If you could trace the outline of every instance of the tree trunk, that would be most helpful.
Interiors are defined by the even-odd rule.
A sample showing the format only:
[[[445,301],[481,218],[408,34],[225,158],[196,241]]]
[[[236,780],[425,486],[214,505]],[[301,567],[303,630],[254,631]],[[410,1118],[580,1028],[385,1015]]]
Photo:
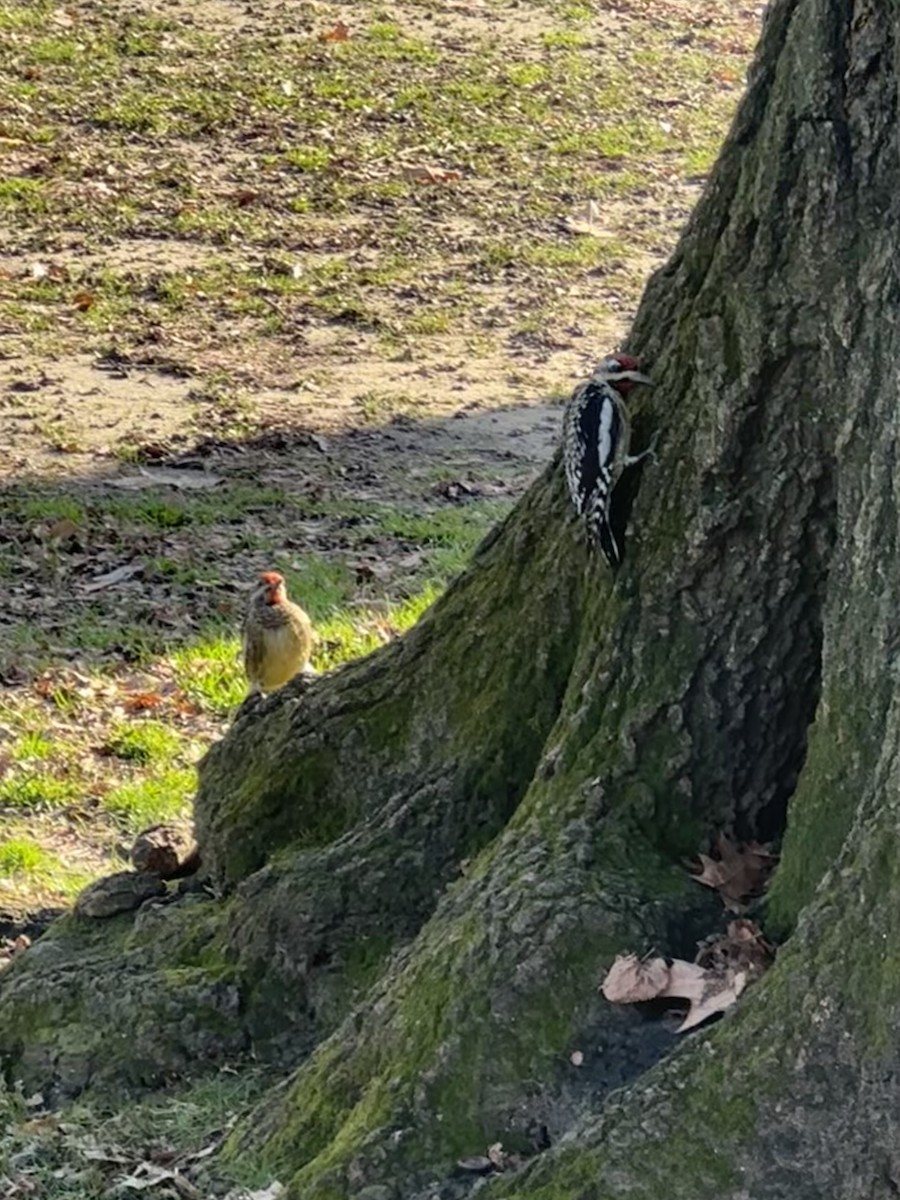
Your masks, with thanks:
[[[313,684],[294,683],[239,721],[205,761],[196,808],[199,842],[221,900],[168,906],[98,931],[67,921],[6,973],[0,995],[0,1040],[13,1077],[71,1092],[91,1082],[153,1082],[209,1056],[269,1053],[297,1070],[237,1131],[227,1150],[268,1160],[297,1200],[384,1199],[466,1195],[472,1177],[455,1177],[454,1162],[497,1142],[534,1156],[523,1170],[489,1181],[484,1194],[562,1200],[593,1197],[888,1197],[900,1192],[900,924],[896,834],[900,804],[900,713],[894,700],[900,588],[896,483],[898,294],[895,246],[900,210],[897,104],[900,6],[875,0],[774,0],[747,93],[707,190],[671,262],[650,281],[629,343],[659,385],[637,414],[638,437],[659,426],[661,467],[644,469],[618,501],[630,514],[626,563],[614,578],[571,520],[555,461],[432,612],[404,640]],[[683,864],[722,829],[740,838],[782,836],[785,852],[768,903],[768,922],[786,938],[774,967],[721,1023],[667,1055],[674,1038],[660,1023],[607,1005],[596,992],[600,974],[620,950],[688,954],[721,917],[714,901],[691,882]]]

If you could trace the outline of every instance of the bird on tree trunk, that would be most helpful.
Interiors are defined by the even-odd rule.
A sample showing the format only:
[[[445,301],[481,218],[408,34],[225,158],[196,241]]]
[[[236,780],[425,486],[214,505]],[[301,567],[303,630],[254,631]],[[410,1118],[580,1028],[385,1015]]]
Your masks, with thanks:
[[[630,455],[630,422],[626,401],[635,385],[653,386],[652,380],[638,370],[638,360],[623,353],[606,357],[595,370],[590,379],[576,387],[566,407],[563,425],[563,456],[566,478],[571,499],[577,513],[585,518],[590,537],[596,541],[612,568],[621,564],[621,552],[610,523],[613,490],[623,471],[648,457],[655,458],[655,434],[650,446],[638,455]]]
[[[315,638],[310,618],[302,608],[288,599],[283,575],[274,571],[261,573],[258,585],[252,594],[242,626],[243,661],[251,693],[272,691],[282,686],[308,665]]]

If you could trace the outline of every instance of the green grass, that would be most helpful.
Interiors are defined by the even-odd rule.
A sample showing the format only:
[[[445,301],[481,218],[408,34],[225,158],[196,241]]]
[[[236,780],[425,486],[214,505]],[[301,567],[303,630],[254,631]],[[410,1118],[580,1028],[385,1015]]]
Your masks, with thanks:
[[[429,584],[417,595],[396,605],[390,606],[384,612],[366,608],[338,612],[317,627],[319,645],[313,656],[313,664],[318,670],[325,671],[372,652],[391,638],[411,628],[438,596],[441,589]]]
[[[0,843],[0,895],[6,908],[15,910],[22,901],[29,898],[34,907],[57,904],[61,899],[70,900],[91,880],[91,874],[78,866],[69,865],[34,837],[15,828]]]
[[[480,501],[480,502],[423,512],[421,507],[376,505],[372,507],[372,518],[382,533],[422,546],[440,546],[464,555],[469,554],[489,529],[509,511],[511,504],[507,501]]]
[[[327,147],[312,145],[305,145],[292,148],[284,154],[284,161],[289,165],[303,172],[309,172],[322,171],[328,168],[332,161],[331,151]]]
[[[11,215],[16,214],[22,217],[35,217],[45,212],[47,203],[43,181],[23,178],[0,179],[0,211],[5,211]]]
[[[31,731],[23,734],[16,740],[10,750],[10,754],[13,759],[19,761],[38,761],[46,759],[52,756],[54,747],[52,741],[42,733]]]
[[[135,833],[148,826],[185,814],[196,785],[196,771],[192,768],[174,768],[120,785],[107,794],[102,801],[104,810],[118,819],[130,831]]]
[[[49,773],[30,772],[24,773],[17,773],[0,781],[0,808],[50,809],[68,806],[79,797],[79,786],[76,781],[57,777]]]
[[[113,728],[103,747],[105,752],[123,760],[145,765],[175,758],[181,750],[182,740],[178,733],[158,721],[144,721],[139,723],[121,724]]]
[[[177,682],[189,697],[207,711],[224,716],[233,710],[246,696],[247,686],[240,661],[238,639],[233,636],[210,635],[203,641],[176,651],[172,656]]]
[[[40,1196],[41,1200],[95,1200],[131,1191],[118,1183],[142,1163],[151,1162],[163,1151],[169,1164],[172,1156],[185,1156],[172,1164],[183,1173],[186,1169],[199,1195],[223,1195],[234,1186],[260,1193],[273,1183],[273,1171],[245,1158],[226,1167],[200,1153],[217,1143],[237,1113],[246,1111],[278,1082],[278,1076],[260,1067],[236,1072],[227,1068],[192,1083],[172,1083],[159,1093],[134,1097],[127,1105],[113,1106],[98,1099],[69,1101],[64,1112],[64,1136],[57,1115],[36,1114],[15,1091],[0,1090],[0,1160],[6,1175],[23,1186],[22,1195]],[[110,1151],[108,1159],[97,1154],[98,1145]]]
[[[59,860],[37,842],[27,838],[10,838],[0,843],[0,876],[19,875],[34,877],[44,877],[59,869]]]

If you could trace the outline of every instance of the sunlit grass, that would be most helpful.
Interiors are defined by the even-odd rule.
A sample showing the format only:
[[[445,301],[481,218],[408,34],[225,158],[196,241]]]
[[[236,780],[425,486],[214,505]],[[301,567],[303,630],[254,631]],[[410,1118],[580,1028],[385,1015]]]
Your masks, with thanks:
[[[212,635],[202,642],[177,651],[171,656],[178,684],[191,699],[208,711],[224,717],[245,697],[247,686],[240,659],[240,646],[237,637]]]
[[[314,620],[325,616],[347,602],[354,592],[353,575],[346,563],[318,555],[309,554],[292,560],[290,565],[277,567],[284,574],[289,596],[303,607]]]
[[[382,532],[422,546],[441,546],[454,549],[463,557],[471,552],[487,531],[511,509],[511,501],[482,501],[475,504],[448,507],[425,512],[421,508],[393,506],[374,506],[372,516]]]
[[[47,772],[28,772],[16,773],[4,779],[0,784],[0,807],[43,809],[65,807],[78,798],[80,787],[75,781],[61,778]]]
[[[71,898],[90,881],[90,875],[79,867],[66,864],[60,857],[25,832],[20,832],[17,824],[15,830],[0,843],[0,901],[7,907],[18,907],[21,903],[35,907],[55,903],[64,898]]]
[[[0,843],[0,875],[23,875],[33,877],[45,876],[60,868],[59,860],[38,843],[28,838],[10,838]]]
[[[22,734],[13,744],[10,750],[10,754],[13,759],[19,761],[38,761],[47,759],[53,754],[54,746],[52,741],[41,732],[29,731]]]
[[[117,725],[112,730],[104,745],[104,751],[120,759],[143,765],[174,758],[181,750],[182,740],[177,732],[158,721],[144,721]]]
[[[122,784],[111,791],[103,798],[103,808],[122,822],[124,826],[132,832],[137,832],[146,827],[186,813],[188,805],[196,786],[196,771],[192,768],[175,768]]]
[[[428,585],[417,595],[394,605],[386,606],[383,611],[372,608],[339,611],[317,627],[318,645],[313,657],[313,664],[318,670],[325,671],[372,652],[388,641],[411,628],[438,597],[443,589],[436,585]]]

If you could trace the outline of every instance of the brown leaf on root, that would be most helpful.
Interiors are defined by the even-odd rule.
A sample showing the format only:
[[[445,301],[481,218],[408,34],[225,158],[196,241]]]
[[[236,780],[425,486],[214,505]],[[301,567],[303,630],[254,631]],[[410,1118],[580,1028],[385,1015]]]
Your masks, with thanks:
[[[688,1001],[690,1009],[676,1032],[684,1032],[734,1004],[746,985],[748,978],[746,971],[729,969],[722,973],[680,959],[668,960],[658,957],[642,961],[634,954],[617,957],[601,985],[601,990],[606,999],[613,1003],[629,1003],[669,997]]]
[[[723,973],[729,969],[746,971],[749,980],[757,978],[771,965],[775,956],[775,949],[765,938],[756,922],[745,918],[740,918],[729,922],[725,933],[710,936],[701,943],[695,960],[697,964],[707,969]]]
[[[746,901],[763,891],[767,880],[777,861],[777,856],[771,852],[771,846],[753,842],[737,845],[724,834],[719,834],[716,843],[717,859],[701,853],[697,855],[701,865],[700,872],[692,876],[696,882],[718,891],[727,908],[738,911]]]

